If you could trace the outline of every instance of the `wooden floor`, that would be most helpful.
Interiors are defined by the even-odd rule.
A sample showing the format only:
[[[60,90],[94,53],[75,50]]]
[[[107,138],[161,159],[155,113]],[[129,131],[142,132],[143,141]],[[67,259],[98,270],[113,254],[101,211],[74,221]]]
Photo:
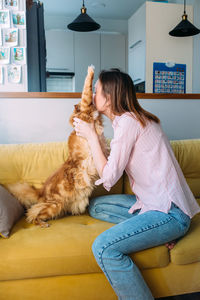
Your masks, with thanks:
[[[177,296],[168,297],[162,298],[157,299],[159,300],[200,300],[200,293],[194,293],[192,294],[188,294]]]

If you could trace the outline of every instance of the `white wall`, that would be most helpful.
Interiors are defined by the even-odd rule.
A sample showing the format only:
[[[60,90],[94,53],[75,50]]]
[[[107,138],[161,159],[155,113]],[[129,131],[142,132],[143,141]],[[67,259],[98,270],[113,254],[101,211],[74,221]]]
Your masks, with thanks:
[[[60,141],[66,141],[72,129],[72,128],[68,121],[73,109],[73,105],[79,102],[79,99],[63,99],[59,98],[53,99],[30,99],[6,99],[0,98],[0,144],[11,143],[30,143]],[[200,106],[200,99],[196,100],[191,99],[187,100],[183,99],[140,99],[139,101],[144,108],[157,115],[161,120],[164,130],[169,138],[170,139],[179,139],[200,138],[200,120],[199,116]],[[110,121],[105,118],[105,136],[112,138],[113,132]]]
[[[0,99],[0,143],[23,143],[38,142],[59,141],[66,140],[71,130],[71,127],[68,122],[70,114],[73,109],[73,105],[78,102],[78,99],[40,99]]]
[[[165,3],[147,2],[146,5],[146,84],[146,92],[153,93],[153,62],[165,62],[170,61],[181,64],[186,64],[186,92],[191,94],[192,90],[192,77],[193,55],[193,37],[186,37],[182,38],[178,37],[173,37],[169,35],[169,31],[170,31],[181,21],[181,17],[183,13],[183,6],[178,4],[169,3]],[[188,17],[192,23],[193,19],[193,8],[190,4],[186,6]]]
[[[200,100],[192,99],[142,99],[139,101],[143,108],[151,112],[159,117],[161,121],[162,126],[169,139],[173,140],[178,139],[183,139],[200,138],[200,120],[199,116],[200,108]]]
[[[30,143],[58,141],[65,141],[73,129],[69,123],[69,119],[75,105],[81,100],[79,99],[64,99],[60,98],[52,99],[30,99],[32,98],[24,99],[6,99],[0,98],[0,144],[11,143]],[[112,130],[107,118],[105,118],[105,130],[108,136],[112,136]]]

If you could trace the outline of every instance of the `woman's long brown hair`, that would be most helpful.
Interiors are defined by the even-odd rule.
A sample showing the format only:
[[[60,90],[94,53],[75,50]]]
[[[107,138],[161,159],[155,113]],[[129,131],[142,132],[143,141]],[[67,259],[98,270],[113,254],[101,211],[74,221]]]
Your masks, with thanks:
[[[151,113],[143,109],[140,105],[137,99],[135,89],[133,82],[131,78],[128,74],[124,73],[117,69],[112,69],[108,71],[101,71],[99,76],[99,80],[102,86],[102,91],[105,97],[110,94],[111,104],[111,109],[114,114],[119,115],[126,112],[132,112],[137,120],[138,120],[143,127],[147,126],[146,125],[148,120],[158,123],[160,122],[159,118]]]

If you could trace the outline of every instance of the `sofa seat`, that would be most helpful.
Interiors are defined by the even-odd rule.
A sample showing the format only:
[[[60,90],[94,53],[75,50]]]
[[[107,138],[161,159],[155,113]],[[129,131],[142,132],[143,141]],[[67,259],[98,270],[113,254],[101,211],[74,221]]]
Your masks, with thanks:
[[[170,251],[171,261],[172,263],[177,264],[183,264],[183,265],[187,264],[191,264],[196,262],[200,262],[200,213],[193,217],[189,231],[183,239],[180,239],[176,246]]]
[[[27,223],[23,217],[14,227],[9,238],[9,244],[7,239],[0,239],[1,258],[0,263],[0,280],[12,280],[56,276],[79,274],[97,273],[102,272],[94,259],[91,247],[94,240],[100,233],[113,226],[113,224],[97,220],[87,215],[69,216],[56,220],[50,221],[51,226],[47,228],[43,228]],[[166,246],[160,246],[136,253],[132,257],[141,269],[165,267],[169,262],[169,255]]]

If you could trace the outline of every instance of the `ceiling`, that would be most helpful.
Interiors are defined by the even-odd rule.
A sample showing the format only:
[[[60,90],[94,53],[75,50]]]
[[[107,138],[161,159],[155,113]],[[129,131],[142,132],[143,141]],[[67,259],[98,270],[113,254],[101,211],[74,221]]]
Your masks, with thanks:
[[[130,18],[135,11],[143,4],[147,1],[162,2],[162,0],[84,0],[86,9],[87,7],[87,12],[90,16],[95,18],[112,19],[117,19],[126,20]],[[67,17],[71,17],[74,18],[78,16],[81,12],[80,10],[83,4],[83,0],[33,0],[35,1],[41,1],[44,5],[45,14],[50,16],[63,15]],[[183,4],[185,0],[168,0],[167,3],[176,3]],[[187,0],[186,3],[187,4],[193,5],[195,1],[200,1],[200,0]]]
[[[118,19],[127,20],[146,0],[85,0],[85,6],[87,9],[87,13],[92,17],[97,18],[114,19]],[[83,0],[56,0],[58,1],[50,0],[41,0],[44,4],[45,15],[63,15],[75,18],[82,12],[80,10],[82,6]],[[167,2],[174,2],[174,0],[170,0]]]

